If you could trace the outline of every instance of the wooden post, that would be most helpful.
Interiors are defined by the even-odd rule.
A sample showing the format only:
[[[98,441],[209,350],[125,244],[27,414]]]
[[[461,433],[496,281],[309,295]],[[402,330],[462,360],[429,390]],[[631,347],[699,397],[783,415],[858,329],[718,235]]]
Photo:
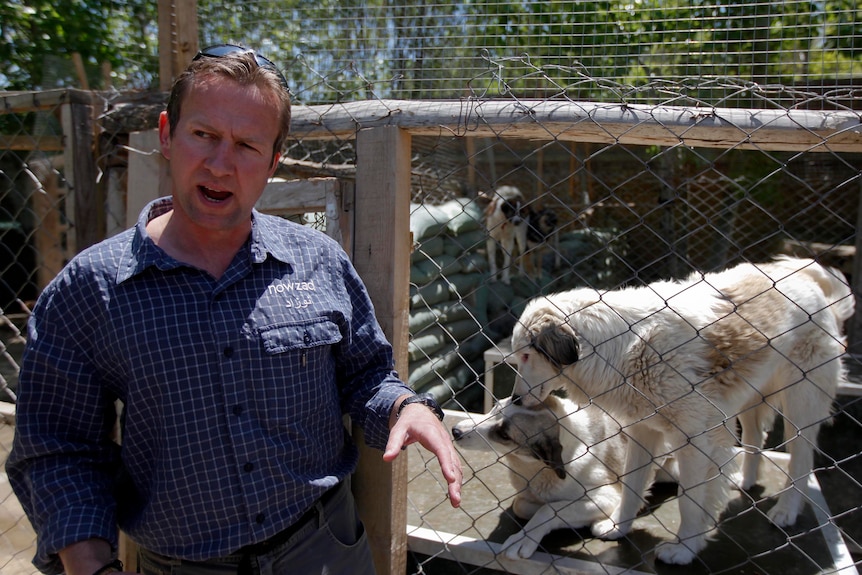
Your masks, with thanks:
[[[392,126],[359,131],[357,138],[357,158],[353,263],[366,285],[374,304],[377,318],[394,349],[395,366],[402,378],[407,376],[409,254],[410,248],[409,213],[411,135],[399,128]],[[402,575],[406,569],[407,538],[406,533],[407,463],[406,452],[391,464],[383,463],[381,451],[369,449],[364,443],[361,430],[355,428],[354,435],[360,447],[360,464],[352,483],[360,513],[367,530],[378,575]]]
[[[169,91],[174,80],[180,72],[186,68],[196,54],[198,50],[197,0],[158,0],[158,25],[160,90]]]
[[[66,203],[67,207],[67,216],[72,220],[72,228],[67,241],[75,243],[69,246],[71,253],[77,253],[104,238],[104,202],[96,182],[96,170],[93,106],[84,104],[73,103],[62,105],[61,115],[64,136],[67,142],[65,164],[68,187]]]

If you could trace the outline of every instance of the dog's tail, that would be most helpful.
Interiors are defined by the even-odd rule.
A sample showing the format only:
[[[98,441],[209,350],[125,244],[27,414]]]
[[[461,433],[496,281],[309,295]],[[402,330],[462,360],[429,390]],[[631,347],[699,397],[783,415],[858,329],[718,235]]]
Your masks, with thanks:
[[[827,307],[839,326],[854,315],[855,309],[855,297],[841,270],[820,264],[812,259],[799,259],[783,255],[775,260],[792,273],[798,273],[803,274],[816,283],[824,295]]]
[[[854,315],[855,309],[855,298],[843,274],[839,269],[815,264],[807,267],[802,271],[813,278],[823,292],[828,303],[829,309],[836,319],[839,326]]]

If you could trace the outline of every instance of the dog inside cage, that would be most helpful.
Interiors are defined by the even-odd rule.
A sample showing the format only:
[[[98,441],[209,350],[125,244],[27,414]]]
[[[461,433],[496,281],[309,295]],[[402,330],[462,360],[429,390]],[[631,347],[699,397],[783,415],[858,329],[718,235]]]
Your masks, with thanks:
[[[758,489],[761,476],[774,474],[779,465],[762,454],[766,433],[779,415],[784,424],[784,443],[789,455],[778,473],[785,479],[765,516],[778,528],[793,527],[806,503],[819,427],[829,420],[836,391],[846,376],[841,361],[846,340],[841,326],[854,312],[854,298],[840,271],[808,260],[787,257],[759,264],[743,264],[718,273],[695,273],[685,280],[607,291],[580,289],[536,298],[528,304],[515,327],[511,350],[517,370],[512,398],[502,400],[484,419],[466,418],[453,426],[453,436],[468,463],[475,448],[492,449],[507,472],[513,489],[512,512],[527,523],[502,543],[501,552],[509,559],[531,556],[551,530],[587,528],[590,535],[603,540],[617,540],[627,535],[649,504],[647,496],[657,476],[678,483],[676,502],[678,518],[665,519],[663,541],[656,546],[656,557],[665,563],[688,564],[703,550],[728,512],[734,489],[746,494]]]

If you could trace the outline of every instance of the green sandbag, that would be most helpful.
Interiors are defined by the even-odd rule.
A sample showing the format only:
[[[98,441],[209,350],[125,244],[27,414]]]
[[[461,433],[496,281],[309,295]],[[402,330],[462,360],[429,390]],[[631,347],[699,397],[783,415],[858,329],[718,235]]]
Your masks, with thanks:
[[[420,241],[414,238],[414,247],[411,256],[411,263],[414,263],[434,258],[444,253],[446,236],[435,236]]]
[[[450,233],[457,236],[468,232],[483,229],[483,208],[474,199],[464,198],[457,198],[439,206],[440,211],[448,216],[448,221],[447,228]]]
[[[426,239],[443,233],[447,228],[451,216],[437,206],[425,204],[418,204],[410,203],[410,230],[412,234],[414,242],[421,242]]]
[[[422,286],[410,285],[410,308],[425,308],[451,299],[450,292],[450,285],[448,281],[440,279]]]
[[[447,334],[447,330],[442,325],[432,325],[411,339],[408,344],[408,358],[410,362],[416,361],[425,358],[430,358],[448,342],[452,342],[452,338]]]
[[[448,301],[431,306],[411,311],[409,321],[409,332],[412,334],[418,334],[426,327],[436,322],[444,325],[459,320],[473,317],[471,310],[464,302],[456,300],[454,301]],[[477,319],[478,324],[482,323]]]
[[[410,271],[410,281],[415,284],[422,285],[429,283],[442,275],[453,274],[461,270],[461,264],[455,256],[446,254],[442,254],[433,259],[426,259],[418,261],[411,266]]]
[[[483,230],[478,230],[465,233],[459,236],[442,236],[444,240],[443,252],[458,256],[468,252],[477,252],[486,248],[487,240],[487,233]]]

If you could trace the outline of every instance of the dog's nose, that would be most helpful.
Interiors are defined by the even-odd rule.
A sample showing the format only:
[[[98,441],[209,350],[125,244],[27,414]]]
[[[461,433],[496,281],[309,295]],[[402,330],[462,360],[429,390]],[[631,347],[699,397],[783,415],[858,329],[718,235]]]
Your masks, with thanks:
[[[456,427],[453,427],[451,431],[452,431],[452,435],[453,437],[456,441],[460,439],[464,432]]]

